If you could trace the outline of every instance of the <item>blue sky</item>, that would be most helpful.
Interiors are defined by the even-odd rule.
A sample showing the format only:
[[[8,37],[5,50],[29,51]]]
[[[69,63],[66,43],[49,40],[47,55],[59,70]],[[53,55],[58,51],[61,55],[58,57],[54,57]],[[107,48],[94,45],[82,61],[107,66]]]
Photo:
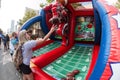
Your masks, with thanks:
[[[0,16],[0,28],[4,31],[6,32],[9,27],[10,29],[11,24],[11,20],[15,20],[16,21],[20,19],[24,16],[25,8],[26,7],[32,8],[33,9],[40,10],[39,4],[41,3],[45,3],[47,1],[45,0],[1,0]]]

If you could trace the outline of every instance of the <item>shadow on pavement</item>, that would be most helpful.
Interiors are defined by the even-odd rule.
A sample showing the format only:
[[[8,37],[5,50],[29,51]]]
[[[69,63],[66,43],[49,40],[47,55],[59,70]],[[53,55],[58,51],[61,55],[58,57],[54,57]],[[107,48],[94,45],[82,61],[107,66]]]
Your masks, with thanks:
[[[1,47],[0,52],[0,80],[22,80],[21,75],[15,68],[15,67],[12,61],[11,55],[9,54],[9,50],[4,52],[3,49],[3,47]]]

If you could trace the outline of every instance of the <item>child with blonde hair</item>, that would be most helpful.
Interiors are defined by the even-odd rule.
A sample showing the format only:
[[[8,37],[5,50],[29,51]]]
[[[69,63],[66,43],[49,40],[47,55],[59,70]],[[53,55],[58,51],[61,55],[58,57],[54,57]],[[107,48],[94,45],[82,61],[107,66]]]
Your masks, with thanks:
[[[22,72],[23,76],[23,80],[34,80],[32,72],[30,68],[30,60],[32,57],[32,51],[33,53],[32,48],[33,48],[39,45],[40,45],[46,41],[54,31],[55,29],[55,27],[52,27],[48,33],[43,39],[35,40],[29,40],[30,38],[28,37],[30,37],[27,32],[26,30],[21,30],[19,33],[18,37],[19,41],[19,45],[23,44],[22,45],[22,48],[23,62],[19,67]]]

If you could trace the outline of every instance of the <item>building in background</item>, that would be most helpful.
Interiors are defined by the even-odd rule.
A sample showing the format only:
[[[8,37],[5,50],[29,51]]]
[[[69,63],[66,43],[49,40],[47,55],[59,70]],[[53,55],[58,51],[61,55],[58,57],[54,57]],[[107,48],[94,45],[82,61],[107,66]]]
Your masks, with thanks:
[[[0,1],[0,9],[1,7],[1,0]]]
[[[11,24],[10,33],[14,32],[15,30],[14,31],[15,25],[15,21],[13,20],[11,20]]]
[[[44,34],[40,26],[40,22],[38,22],[34,23],[33,25],[31,25],[29,29],[32,30],[34,35],[36,35],[36,36],[41,38],[44,37]],[[19,22],[14,20],[11,20],[11,25],[9,26],[12,26],[8,29],[7,30],[7,34],[12,34],[10,33],[14,32],[18,33],[20,30],[22,26],[18,24],[20,23]],[[35,10],[27,7],[26,8],[25,12],[30,11],[35,11],[37,17],[39,14],[39,10]]]

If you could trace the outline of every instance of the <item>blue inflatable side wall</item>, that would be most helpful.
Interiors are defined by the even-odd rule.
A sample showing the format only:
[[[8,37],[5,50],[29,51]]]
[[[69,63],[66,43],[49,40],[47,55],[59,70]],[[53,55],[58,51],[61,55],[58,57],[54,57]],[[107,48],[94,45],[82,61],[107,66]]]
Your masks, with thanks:
[[[21,27],[21,31],[23,29],[27,29],[33,24],[42,20],[42,17],[40,16],[35,16],[37,17],[33,17],[23,24],[22,29]]]
[[[46,14],[44,9],[43,8],[40,12],[41,18],[42,16],[41,24],[40,24],[42,29],[45,34],[47,34],[49,31],[46,21]],[[54,40],[56,40],[54,35],[51,35],[50,38]]]
[[[95,0],[93,0],[94,10],[95,8],[95,14],[98,14],[94,16],[97,18],[100,18],[100,22],[97,22],[97,24],[101,25],[101,34],[100,46],[100,50],[98,54],[98,58],[96,64],[92,73],[89,79],[90,80],[100,80],[102,74],[104,70],[107,63],[108,57],[110,53],[110,50],[111,38],[110,23],[109,18],[105,9],[99,1]],[[100,27],[100,26],[95,25],[97,26],[95,27]],[[98,32],[100,31],[95,31]]]
[[[41,24],[40,24],[42,29],[45,34],[47,34],[49,30],[47,24],[46,25],[46,20],[45,11],[42,9],[40,13],[42,20],[41,19]]]

